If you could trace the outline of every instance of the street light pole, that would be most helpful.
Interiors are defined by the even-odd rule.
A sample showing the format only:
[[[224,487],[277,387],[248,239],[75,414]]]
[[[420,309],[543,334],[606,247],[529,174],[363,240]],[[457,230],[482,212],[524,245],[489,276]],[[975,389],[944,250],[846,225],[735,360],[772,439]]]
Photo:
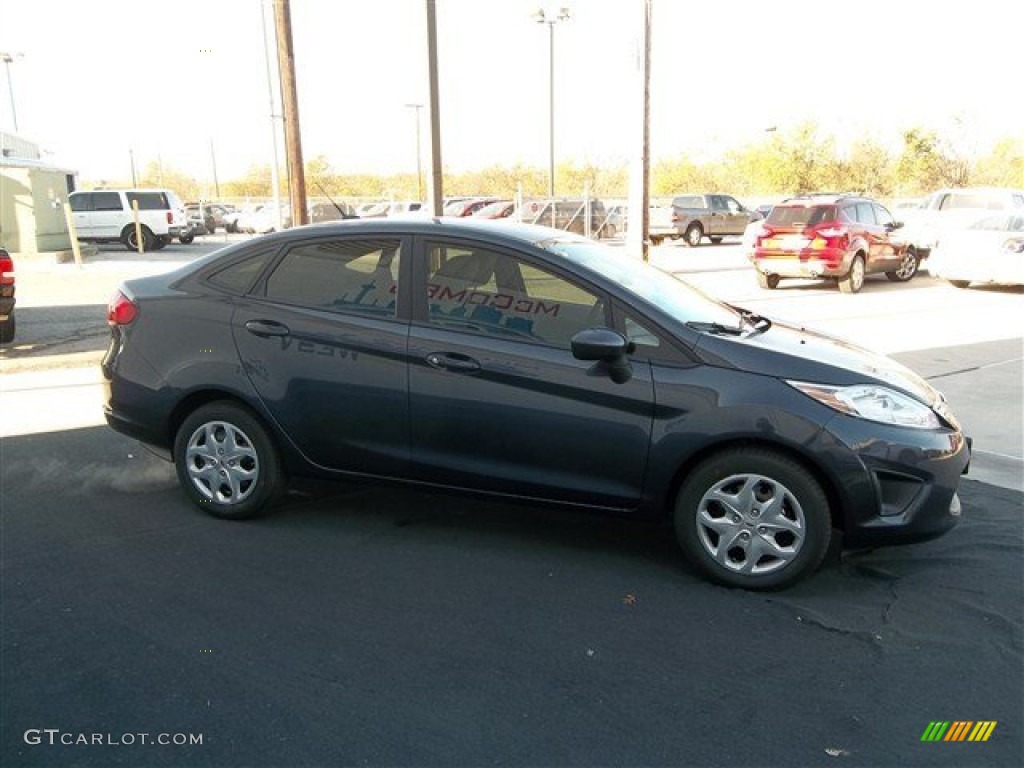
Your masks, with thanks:
[[[418,200],[423,202],[422,166],[421,149],[421,128],[420,117],[421,111],[424,105],[421,103],[408,103],[404,106],[415,110],[416,130],[416,156]]]
[[[548,196],[553,200],[555,193],[555,96],[554,58],[554,27],[558,22],[567,21],[570,17],[569,8],[562,6],[556,16],[550,17],[543,9],[539,9],[532,17],[539,23],[547,24],[549,29],[549,173]]]
[[[0,61],[4,62],[6,70],[6,75],[9,94],[10,105],[14,134],[19,132],[13,88],[10,66],[16,58],[22,58],[23,54],[18,53],[13,55],[7,52],[0,52]]]

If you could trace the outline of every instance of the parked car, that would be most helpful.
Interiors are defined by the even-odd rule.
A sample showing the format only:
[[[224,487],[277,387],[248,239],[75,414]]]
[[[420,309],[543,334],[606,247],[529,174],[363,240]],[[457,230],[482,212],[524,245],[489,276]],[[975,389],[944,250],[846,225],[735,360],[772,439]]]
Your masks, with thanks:
[[[310,205],[309,210],[309,217],[310,223],[319,223],[329,221],[337,221],[345,219],[349,219],[360,218],[351,206],[345,203],[323,202],[317,202]]]
[[[227,225],[225,219],[228,216],[235,210],[233,206],[219,203],[205,202],[202,204],[204,225],[207,234],[214,234],[217,228],[223,228],[227,231]],[[197,207],[201,204],[197,202],[186,202],[186,211],[191,207]]]
[[[956,287],[965,288],[972,283],[1018,285],[1024,285],[1024,210],[1017,212],[1005,212],[983,217],[966,228],[947,229],[935,245],[930,261],[929,271],[935,276],[943,278]]]
[[[483,219],[502,219],[510,217],[515,212],[515,205],[514,201],[508,200],[498,200],[478,208],[471,216]]]
[[[838,529],[850,547],[905,543],[939,536],[960,521],[957,487],[969,460],[969,443],[941,395],[921,378],[887,358],[825,336],[713,301],[672,276],[601,243],[566,232],[509,222],[433,218],[348,221],[295,229],[232,245],[170,273],[125,281],[107,308],[111,342],[102,364],[109,426],[148,443],[174,461],[184,491],[197,507],[219,518],[246,518],[269,509],[284,492],[288,477],[301,475],[403,483],[433,492],[462,492],[529,504],[555,504],[672,522],[682,551],[702,574],[725,585],[755,589],[783,588],[814,572]]]
[[[717,245],[726,236],[741,236],[749,223],[756,218],[757,214],[744,206],[732,196],[721,194],[688,194],[674,197],[670,208],[652,207],[649,223],[649,240],[656,246],[666,239],[683,239],[687,245],[696,248],[705,237]]]
[[[775,206],[756,235],[753,259],[760,287],[775,289],[782,278],[823,278],[836,281],[842,293],[855,293],[861,290],[867,274],[883,273],[892,281],[907,282],[917,273],[919,261],[914,251],[894,234],[901,226],[882,205],[870,199],[856,196],[815,195],[791,198]]]
[[[195,236],[201,235],[212,234],[215,230],[215,220],[213,214],[204,207],[197,205],[186,205],[187,225],[186,231],[180,238],[181,242],[187,244],[192,242]]]
[[[289,205],[281,204],[279,217],[275,212],[275,207],[273,203],[265,203],[256,205],[242,211],[235,221],[235,226],[238,232],[254,234],[265,234],[276,231],[280,228],[287,228],[291,226],[291,214]]]
[[[485,197],[483,198],[469,198],[447,203],[443,209],[443,215],[453,217],[467,217],[471,216],[478,210],[496,201],[499,198]]]
[[[523,201],[520,219],[527,223],[547,226],[580,234],[587,234],[587,219],[589,210],[590,223],[589,232],[591,237],[600,237],[602,230],[606,231],[609,223],[607,211],[603,202],[599,199],[570,198],[556,200],[540,199]]]
[[[922,260],[927,257],[944,231],[962,228],[971,224],[982,216],[999,211],[1024,212],[1024,190],[993,187],[967,187],[943,189],[933,192],[913,207],[905,209],[901,212],[905,225],[903,236]]]
[[[15,306],[16,302],[15,291],[16,284],[14,262],[7,250],[0,246],[0,343],[6,344],[13,341],[16,331]]]
[[[120,242],[130,250],[137,250],[138,245],[133,208],[134,203],[138,204],[143,251],[158,250],[170,243],[173,238],[187,236],[187,219],[184,205],[173,191],[166,189],[99,189],[90,191],[77,191],[70,193],[69,200],[78,241],[99,243]]]

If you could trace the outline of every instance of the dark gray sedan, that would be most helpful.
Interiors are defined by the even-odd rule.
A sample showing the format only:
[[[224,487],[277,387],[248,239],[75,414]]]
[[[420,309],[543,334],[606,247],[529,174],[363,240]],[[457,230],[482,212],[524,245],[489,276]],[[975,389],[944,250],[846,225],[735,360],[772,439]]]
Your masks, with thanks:
[[[109,306],[110,348],[103,362],[108,424],[155,447],[175,462],[182,486],[197,506],[220,518],[246,518],[270,507],[296,475],[379,481],[670,520],[688,560],[706,576],[723,584],[755,589],[781,588],[815,571],[835,535],[847,546],[907,543],[939,536],[961,517],[956,489],[969,461],[969,444],[941,395],[913,373],[884,357],[817,333],[789,326],[713,301],[673,277],[609,247],[563,231],[504,222],[410,219],[343,222],[303,227],[233,245],[172,273],[125,282]]]

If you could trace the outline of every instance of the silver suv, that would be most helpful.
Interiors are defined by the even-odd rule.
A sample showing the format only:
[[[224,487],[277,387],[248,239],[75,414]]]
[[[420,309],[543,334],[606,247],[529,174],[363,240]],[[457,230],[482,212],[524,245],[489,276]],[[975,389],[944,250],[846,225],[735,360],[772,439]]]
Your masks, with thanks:
[[[170,243],[173,238],[178,238],[183,242],[191,242],[184,204],[173,191],[166,189],[96,189],[98,190],[73,192],[68,196],[78,240],[89,242],[121,242],[130,250],[137,250],[138,244],[133,213],[133,202],[138,204],[143,250],[158,250]]]

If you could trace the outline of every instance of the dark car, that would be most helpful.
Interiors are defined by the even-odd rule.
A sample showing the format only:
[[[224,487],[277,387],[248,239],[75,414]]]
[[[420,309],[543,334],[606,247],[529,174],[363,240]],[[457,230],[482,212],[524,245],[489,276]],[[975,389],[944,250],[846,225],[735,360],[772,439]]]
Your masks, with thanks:
[[[301,227],[228,247],[171,273],[125,281],[108,308],[111,343],[103,361],[107,423],[173,457],[182,486],[198,507],[220,518],[246,518],[266,509],[282,495],[288,477],[303,475],[404,483],[424,489],[467,492],[531,504],[555,504],[672,521],[682,550],[703,574],[723,584],[758,589],[782,587],[816,570],[837,530],[849,546],[903,543],[939,536],[959,521],[958,484],[970,458],[967,441],[940,394],[911,372],[888,359],[811,331],[786,325],[713,301],[672,276],[600,243],[566,232],[511,222],[411,219],[342,222]]]
[[[14,262],[6,249],[0,248],[0,343],[10,343],[14,339],[16,332],[16,322],[14,309],[16,301],[15,294],[15,281]]]
[[[895,233],[903,224],[894,220],[887,209],[873,200],[856,196],[823,194],[788,199],[773,207],[757,233],[752,257],[760,287],[777,289],[781,278],[824,278],[836,281],[842,293],[860,292],[867,274],[884,273],[892,281],[907,282],[917,273],[919,262],[916,252]]]

